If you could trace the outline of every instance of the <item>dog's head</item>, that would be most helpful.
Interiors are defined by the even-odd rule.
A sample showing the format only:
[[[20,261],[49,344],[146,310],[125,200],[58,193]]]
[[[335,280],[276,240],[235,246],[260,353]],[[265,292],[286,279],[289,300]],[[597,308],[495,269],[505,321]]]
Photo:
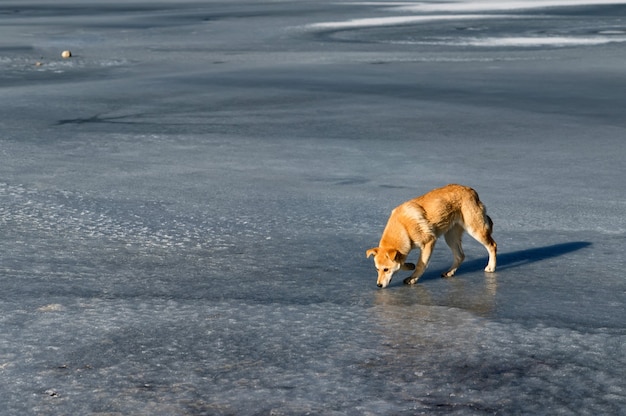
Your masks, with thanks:
[[[384,288],[388,286],[392,278],[394,273],[398,271],[402,266],[404,261],[405,256],[396,250],[394,249],[388,249],[377,247],[378,248],[373,248],[366,251],[366,255],[368,258],[373,255],[374,257],[374,262],[378,273],[377,286],[381,288]]]

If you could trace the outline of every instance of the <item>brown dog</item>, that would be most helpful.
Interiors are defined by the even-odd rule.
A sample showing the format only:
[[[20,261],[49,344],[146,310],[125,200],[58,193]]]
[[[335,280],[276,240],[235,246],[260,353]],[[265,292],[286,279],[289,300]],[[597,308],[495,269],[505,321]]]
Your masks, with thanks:
[[[485,272],[494,272],[496,268],[496,260],[497,244],[491,237],[493,224],[475,190],[461,185],[451,184],[434,190],[400,205],[393,210],[384,230],[378,247],[367,250],[367,257],[374,255],[375,266],[378,272],[377,286],[381,288],[388,286],[394,273],[400,270],[414,270],[411,276],[403,281],[407,284],[414,284],[425,271],[437,238],[443,234],[446,242],[452,251],[454,259],[451,269],[441,275],[444,277],[452,277],[465,257],[462,247],[462,235],[465,230],[486,248],[489,254],[489,259]],[[418,264],[404,263],[411,249],[420,247],[421,252]]]

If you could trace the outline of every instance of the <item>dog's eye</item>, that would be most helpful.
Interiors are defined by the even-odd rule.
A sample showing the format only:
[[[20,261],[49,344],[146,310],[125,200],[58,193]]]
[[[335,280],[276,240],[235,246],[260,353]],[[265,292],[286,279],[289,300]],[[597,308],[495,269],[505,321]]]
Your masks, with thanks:
[[[388,268],[384,268],[383,270],[384,272],[388,272],[390,270]]]

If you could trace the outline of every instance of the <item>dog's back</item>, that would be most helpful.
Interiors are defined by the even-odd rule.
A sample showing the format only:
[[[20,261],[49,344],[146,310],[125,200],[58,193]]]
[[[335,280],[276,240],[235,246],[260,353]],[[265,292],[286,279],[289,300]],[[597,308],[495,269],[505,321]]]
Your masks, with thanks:
[[[480,201],[478,195],[474,189],[461,185],[452,184],[436,189],[402,204],[395,210],[398,215],[411,217],[412,221],[420,224],[421,232],[427,231],[435,237],[439,237],[458,224],[465,226],[474,223],[487,221],[484,205]]]

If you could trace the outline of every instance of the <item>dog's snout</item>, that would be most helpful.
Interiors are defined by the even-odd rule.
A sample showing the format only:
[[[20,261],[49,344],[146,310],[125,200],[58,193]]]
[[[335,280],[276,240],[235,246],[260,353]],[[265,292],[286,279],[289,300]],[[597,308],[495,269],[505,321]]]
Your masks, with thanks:
[[[380,283],[377,283],[377,285],[380,289],[381,288],[384,286]]]

